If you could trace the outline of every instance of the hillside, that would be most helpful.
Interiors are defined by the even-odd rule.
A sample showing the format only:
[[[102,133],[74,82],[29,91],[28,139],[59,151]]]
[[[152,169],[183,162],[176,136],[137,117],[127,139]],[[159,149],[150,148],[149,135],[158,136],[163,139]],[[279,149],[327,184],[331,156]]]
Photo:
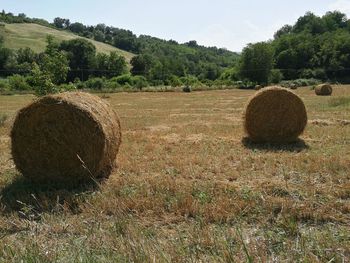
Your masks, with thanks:
[[[8,48],[15,49],[29,47],[36,52],[40,52],[44,51],[46,44],[46,35],[52,35],[56,39],[60,41],[66,40],[70,40],[76,38],[83,38],[72,33],[67,31],[62,30],[58,30],[40,25],[36,24],[28,23],[19,23],[15,24],[6,24],[0,27],[0,35],[4,35],[4,46]],[[125,57],[125,59],[129,62],[134,55],[131,53],[117,48],[107,44],[90,39],[84,38],[93,43],[99,53],[108,53],[112,51],[116,51],[117,53]]]

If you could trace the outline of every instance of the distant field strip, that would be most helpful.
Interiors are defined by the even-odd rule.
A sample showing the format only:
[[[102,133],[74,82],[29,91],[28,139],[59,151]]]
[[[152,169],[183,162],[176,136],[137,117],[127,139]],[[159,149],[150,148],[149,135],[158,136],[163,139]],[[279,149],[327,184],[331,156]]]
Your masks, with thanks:
[[[29,47],[36,52],[41,52],[45,50],[46,44],[46,36],[51,35],[57,40],[61,41],[65,40],[69,40],[77,38],[83,38],[67,31],[59,30],[54,29],[36,24],[18,23],[20,24],[5,24],[5,27],[0,27],[0,35],[3,35],[5,39],[5,47],[13,49],[17,49],[22,48]],[[94,44],[98,52],[103,53],[108,53],[112,51],[116,51],[120,55],[124,56],[129,63],[134,54],[124,51],[107,44],[90,39],[84,38]]]

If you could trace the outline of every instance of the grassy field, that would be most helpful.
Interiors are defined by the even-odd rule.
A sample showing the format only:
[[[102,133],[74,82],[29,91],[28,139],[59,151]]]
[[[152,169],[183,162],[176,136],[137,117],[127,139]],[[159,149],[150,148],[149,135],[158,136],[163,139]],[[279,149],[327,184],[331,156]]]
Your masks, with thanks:
[[[18,109],[33,100],[33,96],[0,96],[0,114],[8,116],[0,131],[0,262],[350,262],[350,86],[336,86],[333,97],[318,97],[308,88],[301,88],[296,91],[304,100],[308,111],[309,122],[301,141],[295,144],[276,147],[265,145],[252,145],[243,143],[242,114],[246,101],[255,92],[239,90],[180,93],[128,93],[110,94],[106,98],[120,114],[123,131],[123,141],[118,158],[119,168],[106,182],[96,189],[83,188],[79,189],[52,188],[32,185],[18,175],[11,160],[9,132],[11,120]]]
[[[29,47],[36,52],[41,52],[45,50],[46,44],[46,35],[52,35],[57,41],[70,40],[76,38],[83,38],[76,35],[67,31],[62,30],[58,30],[36,24],[19,23],[17,24],[5,24],[5,27],[0,27],[0,35],[3,35],[5,38],[4,46],[8,48],[15,49]],[[134,55],[133,54],[119,49],[107,44],[90,39],[84,38],[94,44],[98,52],[104,53],[108,53],[112,51],[116,51],[119,54],[125,57],[128,63]]]

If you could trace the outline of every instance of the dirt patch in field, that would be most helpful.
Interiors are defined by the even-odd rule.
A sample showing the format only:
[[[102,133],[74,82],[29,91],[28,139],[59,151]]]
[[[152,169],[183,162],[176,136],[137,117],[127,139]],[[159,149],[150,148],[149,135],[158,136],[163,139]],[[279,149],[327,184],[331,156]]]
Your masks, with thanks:
[[[325,120],[320,119],[317,119],[313,120],[309,120],[309,124],[321,126],[326,126],[335,125],[335,122],[334,122],[330,120],[324,119]]]
[[[161,139],[165,140],[168,143],[172,144],[177,143],[181,141],[181,137],[177,134],[176,133],[172,133],[161,137]]]
[[[198,134],[192,134],[186,137],[186,141],[188,141],[194,143],[198,143],[205,139],[207,137],[203,134],[202,133]]]
[[[343,126],[350,125],[350,121],[349,120],[335,119],[337,120],[323,119],[317,119],[313,120],[310,120],[309,123],[310,124],[321,126],[326,126],[339,125]]]

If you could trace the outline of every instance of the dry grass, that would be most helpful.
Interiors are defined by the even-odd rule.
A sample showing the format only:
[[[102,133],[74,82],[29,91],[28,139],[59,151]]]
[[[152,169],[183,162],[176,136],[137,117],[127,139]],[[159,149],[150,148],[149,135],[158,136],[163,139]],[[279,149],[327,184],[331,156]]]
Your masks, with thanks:
[[[120,114],[123,132],[123,142],[118,156],[119,170],[104,184],[96,190],[86,187],[71,190],[54,186],[35,186],[19,178],[10,159],[9,126],[0,127],[0,251],[0,261],[49,262],[241,262],[281,262],[348,262],[350,258],[350,234],[349,229],[350,215],[350,125],[345,124],[350,118],[350,106],[334,107],[329,106],[329,98],[316,96],[309,88],[300,88],[296,92],[305,102],[308,112],[310,121],[300,143],[278,147],[268,145],[256,146],[242,143],[243,131],[241,118],[244,105],[253,92],[237,90],[184,93],[161,93],[111,94],[108,100]],[[0,112],[11,116],[24,104],[32,100],[30,96],[0,97]],[[333,97],[350,97],[350,87],[335,87]]]

